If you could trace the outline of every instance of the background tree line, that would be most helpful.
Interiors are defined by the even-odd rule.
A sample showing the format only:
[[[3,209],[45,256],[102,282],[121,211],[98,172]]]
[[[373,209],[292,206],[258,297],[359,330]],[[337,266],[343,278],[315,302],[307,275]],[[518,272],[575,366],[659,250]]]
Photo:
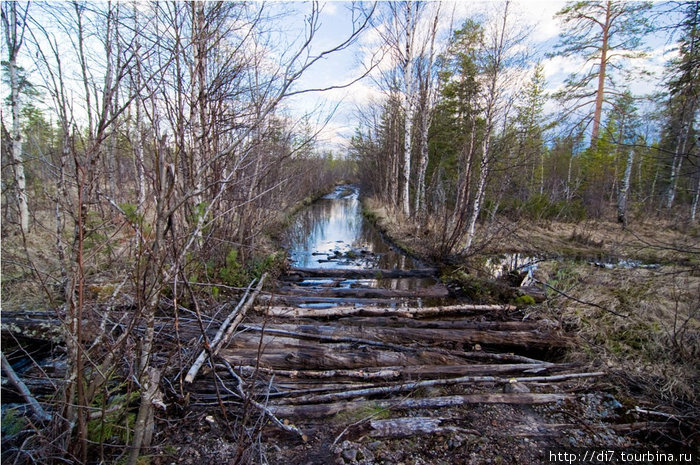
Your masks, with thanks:
[[[556,14],[561,26],[560,40],[550,56],[581,57],[583,71],[571,74],[560,91],[549,95],[541,57],[527,52],[527,37],[510,2],[501,3],[488,18],[470,18],[451,30],[445,41],[435,37],[434,21],[449,22],[449,12],[430,3],[398,2],[386,8],[383,28],[391,39],[384,42],[395,60],[377,83],[387,96],[369,109],[361,109],[361,122],[352,141],[352,152],[357,161],[365,188],[406,217],[422,219],[424,227],[429,216],[440,241],[440,254],[468,251],[472,245],[475,222],[503,213],[513,218],[576,220],[615,217],[625,226],[630,216],[653,212],[696,222],[700,184],[700,171],[696,122],[698,114],[698,2],[670,2],[653,8],[649,2],[602,1],[570,2]],[[633,59],[646,55],[645,39],[654,31],[653,22],[676,44],[677,56],[666,64],[664,79],[665,93],[654,96],[633,95],[630,90],[632,80],[649,79],[647,71],[637,68]],[[558,104],[558,111],[544,111]]]

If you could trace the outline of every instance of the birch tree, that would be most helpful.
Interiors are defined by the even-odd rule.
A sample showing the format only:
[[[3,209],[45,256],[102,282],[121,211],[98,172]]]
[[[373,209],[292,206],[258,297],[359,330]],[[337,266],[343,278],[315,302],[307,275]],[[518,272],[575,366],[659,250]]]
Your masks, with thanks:
[[[436,55],[435,44],[440,16],[441,4],[437,3],[434,11],[432,25],[429,30],[426,42],[421,53],[421,58],[418,63],[418,79],[420,92],[419,135],[420,146],[416,179],[416,189],[414,201],[414,209],[416,213],[423,211],[425,206],[426,184],[426,175],[429,153],[429,129],[433,118],[435,101],[439,90],[438,86],[439,82],[434,67],[434,63]],[[428,51],[424,51],[427,44]]]
[[[23,9],[19,2],[2,1],[1,17],[5,38],[6,49],[8,55],[7,62],[10,84],[10,102],[12,118],[11,141],[11,152],[18,212],[20,230],[24,233],[29,232],[29,212],[28,201],[22,143],[23,145],[20,114],[21,108],[20,96],[21,86],[23,81],[17,61],[24,40],[29,3],[25,4]]]
[[[625,166],[617,197],[617,219],[624,229],[627,225],[627,208],[632,169],[634,163],[635,153],[634,143],[636,138],[636,131],[637,119],[633,96],[629,92],[625,92],[617,101],[615,106],[615,110],[618,115],[617,119],[619,127],[617,137],[617,151],[622,154],[627,153],[625,160]]]
[[[400,201],[401,210],[405,216],[410,215],[410,195],[411,161],[413,146],[413,126],[417,87],[414,72],[414,62],[416,58],[416,35],[420,17],[425,5],[421,2],[404,1],[389,3],[391,25],[385,35],[385,40],[389,46],[401,72],[400,97],[402,113],[404,123],[403,132],[403,145],[401,166]]]
[[[481,143],[481,158],[479,168],[479,175],[471,206],[462,253],[468,253],[474,241],[476,223],[482,208],[495,153],[491,144],[498,124],[506,115],[511,102],[508,93],[516,90],[514,80],[514,72],[518,67],[523,65],[523,58],[519,48],[526,36],[513,24],[510,8],[511,3],[507,0],[503,5],[498,17],[488,24],[485,30],[481,62],[483,83],[481,96],[484,125],[484,134]]]

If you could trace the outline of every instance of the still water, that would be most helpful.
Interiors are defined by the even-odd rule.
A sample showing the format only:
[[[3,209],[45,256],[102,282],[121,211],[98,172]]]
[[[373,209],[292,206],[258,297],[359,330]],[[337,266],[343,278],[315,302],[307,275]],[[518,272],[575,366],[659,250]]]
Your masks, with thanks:
[[[363,217],[359,200],[359,189],[352,185],[343,185],[297,214],[295,220],[285,233],[282,245],[288,250],[291,263],[294,267],[347,269],[412,269],[420,266],[412,259],[404,255],[387,244],[375,228]]]

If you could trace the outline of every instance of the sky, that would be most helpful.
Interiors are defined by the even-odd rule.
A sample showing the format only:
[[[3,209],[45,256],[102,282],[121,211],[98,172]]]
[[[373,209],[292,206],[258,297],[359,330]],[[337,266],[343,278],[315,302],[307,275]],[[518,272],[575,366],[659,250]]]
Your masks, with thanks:
[[[303,94],[285,101],[287,110],[293,117],[313,112],[316,116],[309,122],[321,131],[317,148],[321,151],[331,150],[341,155],[346,152],[349,141],[358,125],[357,108],[382,98],[382,93],[372,79],[379,75],[379,68],[389,66],[385,62],[367,77],[345,89]],[[559,24],[555,15],[567,2],[556,0],[522,0],[513,2],[513,11],[518,23],[528,31],[528,51],[534,55],[533,63],[539,59],[543,65],[549,91],[554,91],[561,87],[566,76],[582,67],[576,57],[546,57],[558,40]],[[371,54],[378,50],[379,34],[371,28],[361,35],[358,41],[346,50],[334,54],[316,64],[298,83],[297,88],[314,88],[338,85],[350,82],[364,73]],[[345,39],[351,31],[350,1],[329,1],[322,4],[319,30],[313,46],[316,51],[329,48]],[[673,47],[665,35],[648,36],[646,43],[650,50],[650,56],[638,64],[652,73],[652,77],[634,80],[629,86],[634,94],[647,94],[655,91]],[[472,1],[443,2],[438,35],[441,44],[445,45],[450,34],[450,19],[453,15],[452,23],[457,28],[468,17],[477,18],[486,16],[501,6],[499,1]],[[291,12],[285,19],[292,34],[301,34],[304,15],[310,11],[310,4],[304,3],[279,2],[278,6],[284,5]],[[556,112],[556,104],[550,101],[545,110]]]

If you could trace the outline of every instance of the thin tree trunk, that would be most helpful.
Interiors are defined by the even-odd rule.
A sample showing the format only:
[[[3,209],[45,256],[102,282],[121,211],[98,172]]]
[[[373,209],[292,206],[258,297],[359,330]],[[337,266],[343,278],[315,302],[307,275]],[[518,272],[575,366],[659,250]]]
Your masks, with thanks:
[[[426,190],[425,181],[429,151],[429,143],[428,134],[432,119],[432,109],[435,96],[433,82],[432,69],[434,58],[434,46],[438,23],[440,10],[440,4],[438,3],[434,18],[430,39],[430,47],[428,57],[428,61],[425,67],[423,79],[424,84],[423,89],[424,95],[422,113],[420,117],[421,122],[420,131],[420,138],[421,144],[420,148],[416,190],[414,207],[414,211],[417,213],[424,211]]]
[[[627,205],[631,174],[634,161],[634,150],[629,149],[624,175],[618,196],[618,203],[617,207],[618,211],[618,221],[622,224],[623,230],[627,225]]]
[[[465,244],[462,251],[466,252],[471,248],[475,233],[475,227],[480,211],[484,195],[489,174],[490,162],[489,148],[490,142],[490,135],[487,133],[483,145],[483,153],[481,163],[481,168],[476,192],[469,220]]]
[[[691,209],[691,221],[694,222],[696,221],[696,215],[698,204],[700,200],[700,173],[699,171],[697,178],[695,193],[692,204]]]
[[[17,7],[18,3],[9,1],[7,5],[3,5],[2,14],[3,29],[5,29],[5,34],[8,57],[7,63],[10,76],[10,86],[11,90],[10,101],[12,112],[11,152],[17,199],[19,225],[23,233],[29,232],[29,221],[28,198],[26,188],[26,181],[22,151],[22,134],[20,120],[20,77],[18,73],[17,56],[22,44],[24,31],[25,18],[17,18]],[[17,28],[21,22],[21,31]]]
[[[607,59],[608,45],[610,30],[612,0],[608,0],[606,6],[606,15],[605,22],[603,26],[603,40],[601,48],[601,56],[599,66],[598,81],[592,130],[591,137],[591,143],[590,145],[593,149],[597,143],[599,135],[599,131],[602,115],[602,111],[604,99]]]
[[[410,181],[411,169],[412,137],[411,139],[414,109],[413,82],[413,42],[414,38],[413,34],[415,25],[413,19],[412,3],[408,0],[405,4],[405,37],[406,41],[403,67],[404,87],[404,92],[402,100],[404,117],[404,140],[402,170],[402,184],[401,199],[402,211],[404,215],[410,216]]]
[[[669,187],[667,193],[665,205],[667,209],[671,208],[675,199],[677,188],[677,184],[678,176],[680,172],[685,154],[686,145],[688,138],[688,131],[686,127],[685,121],[683,121],[680,130],[679,141],[674,152],[674,156],[672,162]]]

